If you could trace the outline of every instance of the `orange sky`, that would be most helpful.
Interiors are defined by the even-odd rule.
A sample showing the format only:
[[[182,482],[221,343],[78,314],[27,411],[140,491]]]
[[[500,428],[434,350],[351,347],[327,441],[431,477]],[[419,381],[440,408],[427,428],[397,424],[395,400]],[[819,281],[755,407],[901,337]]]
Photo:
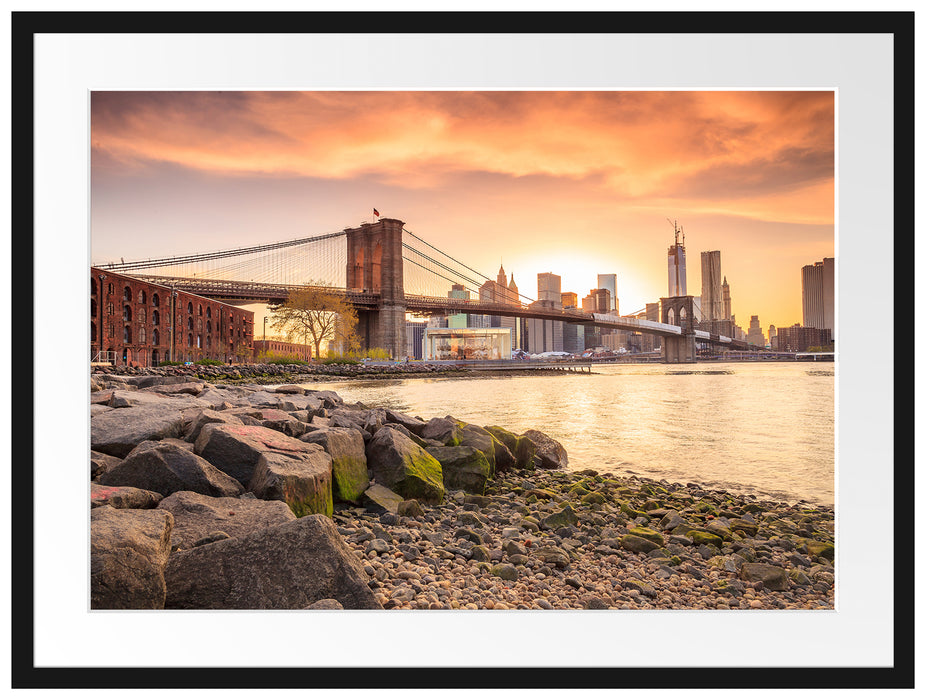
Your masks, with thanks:
[[[685,227],[689,294],[700,295],[700,251],[719,249],[738,325],[748,328],[750,315],[758,314],[763,328],[801,323],[800,267],[834,255],[834,101],[832,92],[531,92],[94,92],[91,104],[92,262],[155,257],[236,247],[336,231],[372,219],[372,207],[477,270],[494,277],[501,261],[526,296],[537,298],[536,273],[551,271],[563,276],[563,289],[584,296],[595,286],[597,273],[617,273],[621,313],[633,312],[667,294],[666,252],[674,237],[667,217]]]

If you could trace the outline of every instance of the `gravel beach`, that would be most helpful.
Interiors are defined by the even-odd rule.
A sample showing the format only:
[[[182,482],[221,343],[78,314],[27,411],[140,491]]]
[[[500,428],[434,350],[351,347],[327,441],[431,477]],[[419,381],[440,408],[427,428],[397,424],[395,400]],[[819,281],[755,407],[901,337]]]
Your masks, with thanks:
[[[834,509],[804,502],[782,503],[679,483],[568,468],[568,448],[536,429],[518,435],[498,426],[475,426],[449,416],[425,418],[343,401],[336,393],[291,385],[267,386],[212,383],[184,372],[96,372],[91,375],[91,584],[94,608],[367,608],[449,610],[578,609],[834,609]]]

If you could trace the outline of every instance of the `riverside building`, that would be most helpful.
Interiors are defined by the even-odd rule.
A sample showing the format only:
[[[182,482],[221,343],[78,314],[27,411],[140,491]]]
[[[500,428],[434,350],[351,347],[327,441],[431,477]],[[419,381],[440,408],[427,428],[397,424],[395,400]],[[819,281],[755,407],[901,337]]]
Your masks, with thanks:
[[[832,336],[835,330],[835,271],[834,258],[822,258],[824,260],[802,267],[802,276],[803,327],[829,330]]]
[[[211,299],[91,266],[90,271],[90,347],[91,361],[108,362],[130,366],[156,366],[165,361],[189,362],[206,359],[226,362],[250,362],[253,352],[253,312]]]

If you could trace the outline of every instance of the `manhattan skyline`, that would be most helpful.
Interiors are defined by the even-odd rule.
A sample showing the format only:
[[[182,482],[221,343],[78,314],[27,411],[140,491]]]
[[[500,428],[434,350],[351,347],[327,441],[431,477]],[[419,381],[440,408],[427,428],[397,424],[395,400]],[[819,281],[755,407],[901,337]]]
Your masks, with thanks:
[[[536,298],[536,274],[549,271],[562,276],[562,289],[585,296],[601,274],[616,273],[622,314],[633,312],[667,294],[666,251],[674,239],[670,218],[685,229],[689,294],[701,290],[699,252],[720,249],[736,317],[784,326],[801,322],[801,267],[834,254],[834,96],[830,91],[397,92],[93,92],[91,99],[91,262],[107,262],[237,247],[337,231],[375,218],[372,212],[403,220],[408,228],[492,278],[501,264],[516,278],[522,294]]]

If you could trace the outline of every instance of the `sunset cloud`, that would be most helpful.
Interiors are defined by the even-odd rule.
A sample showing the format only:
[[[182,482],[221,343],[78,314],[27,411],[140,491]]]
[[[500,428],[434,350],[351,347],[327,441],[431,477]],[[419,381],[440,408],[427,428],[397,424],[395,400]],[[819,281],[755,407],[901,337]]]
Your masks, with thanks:
[[[453,91],[207,92],[94,92],[91,99],[92,243],[101,256],[163,255],[163,241],[174,236],[184,252],[251,243],[257,235],[274,241],[355,225],[374,206],[456,246],[470,246],[484,269],[497,270],[499,256],[525,267],[518,279],[528,290],[536,273],[555,266],[555,246],[588,241],[590,266],[606,251],[614,257],[609,266],[628,280],[640,280],[641,288],[624,287],[642,303],[664,294],[666,217],[682,219],[694,246],[725,247],[724,269],[741,279],[739,300],[768,298],[778,323],[800,321],[799,292],[768,289],[752,292],[746,279],[755,275],[735,265],[749,254],[739,248],[754,230],[781,242],[781,254],[767,253],[765,262],[780,265],[782,279],[803,264],[795,251],[819,250],[814,259],[833,254],[835,175],[835,103],[832,91],[610,91],[576,92]],[[584,294],[594,282],[594,273],[577,267],[570,282]],[[530,260],[550,259],[544,270],[528,267],[525,247],[533,247]],[[696,262],[688,269],[693,293],[699,293]],[[530,243],[519,232],[529,220]],[[131,207],[147,213],[132,218]]]

